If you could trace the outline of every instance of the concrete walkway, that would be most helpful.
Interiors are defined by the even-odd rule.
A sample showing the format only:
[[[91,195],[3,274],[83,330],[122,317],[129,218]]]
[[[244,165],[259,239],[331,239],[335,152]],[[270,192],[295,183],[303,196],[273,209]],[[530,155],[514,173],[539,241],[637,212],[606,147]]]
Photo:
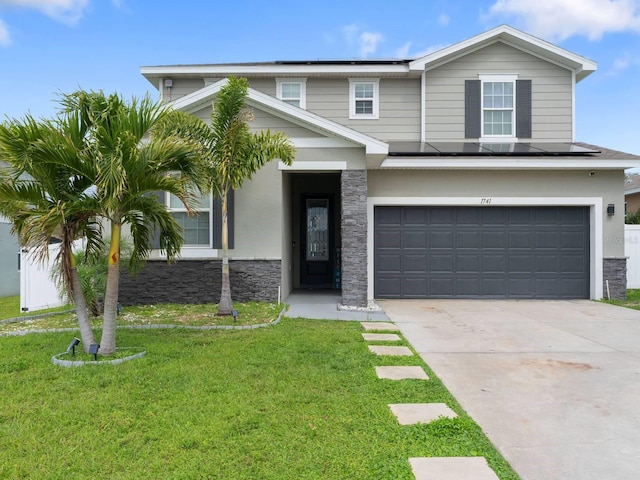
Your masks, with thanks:
[[[334,320],[355,321],[385,322],[383,321],[390,321],[383,311],[361,311],[343,310],[339,309],[341,302],[341,296],[339,292],[329,290],[319,291],[310,291],[298,290],[293,292],[286,298],[285,303],[289,304],[289,308],[285,314],[286,317],[293,318],[322,319]]]
[[[640,478],[640,312],[590,301],[540,301],[404,300],[379,302],[387,314],[414,348],[443,381],[462,406],[481,426],[491,440],[524,480],[635,480]]]

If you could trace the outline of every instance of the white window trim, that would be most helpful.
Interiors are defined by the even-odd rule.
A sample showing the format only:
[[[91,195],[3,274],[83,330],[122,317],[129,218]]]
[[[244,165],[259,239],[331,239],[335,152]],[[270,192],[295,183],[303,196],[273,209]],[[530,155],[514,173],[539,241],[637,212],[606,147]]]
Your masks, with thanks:
[[[379,119],[379,86],[380,78],[349,78],[349,119],[370,119],[375,120]],[[373,84],[373,114],[357,114],[356,111],[355,85],[359,84],[363,84],[365,83],[369,83]]]
[[[300,97],[299,101],[300,103],[299,108],[306,109],[306,86],[307,78],[276,78],[276,97],[281,100],[286,101],[286,100],[282,98],[282,85],[289,83],[295,83],[300,84]]]
[[[213,204],[212,195],[209,193],[209,206],[205,209],[193,209],[197,212],[208,212],[209,216],[209,243],[201,245],[193,244],[182,244],[181,251],[188,249],[213,249]],[[170,192],[165,192],[165,205],[168,212],[173,213],[173,212],[184,213],[188,211],[184,206],[176,208],[170,207]]]
[[[517,142],[516,131],[516,81],[518,78],[518,74],[479,74],[478,77],[481,82],[480,90],[481,102],[481,137],[479,142],[496,143],[496,140],[507,139],[513,142]],[[513,83],[513,97],[512,120],[512,135],[485,135],[484,130],[484,116],[485,112],[484,99],[484,82],[500,82],[505,83],[509,82]]]

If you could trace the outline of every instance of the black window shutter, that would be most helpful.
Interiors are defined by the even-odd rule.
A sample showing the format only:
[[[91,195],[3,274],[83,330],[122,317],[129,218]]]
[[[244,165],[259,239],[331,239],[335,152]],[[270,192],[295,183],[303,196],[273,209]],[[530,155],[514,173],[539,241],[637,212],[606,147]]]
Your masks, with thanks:
[[[160,231],[158,225],[154,223],[153,230],[151,238],[151,245],[153,249],[160,249]],[[155,197],[160,204],[165,204],[165,193],[161,191],[154,191],[149,194],[150,197]]]
[[[532,132],[531,117],[532,115],[531,102],[532,92],[531,94],[532,84],[531,80],[516,80],[516,137],[521,138],[532,138]]]
[[[481,80],[465,80],[465,138],[481,138]]]
[[[213,248],[218,249],[222,249],[222,203],[220,198],[214,197],[213,204],[214,214],[213,223],[214,221],[213,230]],[[234,249],[234,191],[230,190],[228,194],[227,203],[228,238],[229,249]]]

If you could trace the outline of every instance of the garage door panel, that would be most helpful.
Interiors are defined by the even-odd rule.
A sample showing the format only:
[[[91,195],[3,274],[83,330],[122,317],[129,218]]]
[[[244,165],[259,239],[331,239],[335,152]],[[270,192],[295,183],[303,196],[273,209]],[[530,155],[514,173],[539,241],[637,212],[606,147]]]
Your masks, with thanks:
[[[449,276],[445,277],[439,275],[435,275],[431,274],[428,278],[428,286],[429,296],[443,298],[448,298],[454,296],[454,288],[453,277]]]
[[[478,249],[480,246],[480,238],[477,230],[472,231],[470,230],[458,230],[456,237],[456,241],[455,248],[467,248]]]
[[[568,274],[572,273],[579,274],[585,274],[585,266],[582,257],[579,255],[564,255],[560,258],[559,265],[559,271],[564,274]]]
[[[400,274],[401,272],[400,268],[402,255],[399,253],[393,254],[387,253],[378,255],[377,260],[378,263],[377,268],[378,272],[382,274],[395,273]]]
[[[534,290],[534,279],[527,275],[526,277],[518,276],[510,276],[507,286],[508,296],[512,298],[531,298],[531,294]]]
[[[589,258],[590,238],[589,207],[490,207],[376,207],[374,211],[374,292],[377,297],[400,298],[588,298],[590,269]]]
[[[403,223],[406,226],[426,226],[428,222],[427,219],[428,215],[428,211],[422,208],[415,207],[413,208],[407,208],[404,210]]]
[[[427,269],[427,254],[404,254],[401,260],[402,272],[407,273],[419,273],[426,274],[428,270]]]
[[[477,227],[481,225],[482,214],[481,209],[474,208],[461,207],[457,209],[456,222],[456,226],[470,226]]]
[[[455,277],[455,292],[456,296],[461,297],[476,297],[482,295],[482,284],[481,279],[477,276],[472,277],[460,276]]]
[[[530,249],[533,245],[533,241],[532,232],[528,229],[525,231],[510,231],[508,234],[508,240],[509,238],[508,247],[511,249],[515,249],[519,248],[526,249]]]
[[[375,218],[376,225],[383,227],[387,226],[392,227],[392,226],[399,227],[402,223],[403,209],[400,207],[389,207],[382,209],[376,209]]]
[[[489,209],[482,209],[482,225],[485,227],[496,226],[501,227],[508,223],[508,211],[504,209],[487,208]]]
[[[375,286],[375,290],[374,294],[377,296],[383,296],[386,298],[404,298],[402,287],[402,282],[401,277],[397,276],[383,276],[381,275],[378,279]]]
[[[453,232],[449,230],[448,231],[438,230],[428,232],[429,240],[428,247],[434,249],[440,248],[451,249],[453,246]]]
[[[508,257],[503,254],[483,254],[482,257],[482,271],[485,273],[498,273],[502,272],[511,271],[508,265],[507,261]]]
[[[456,262],[456,267],[455,271],[458,273],[476,273],[480,271],[480,265],[481,257],[476,253],[472,253],[470,254],[458,252],[455,256]]]
[[[535,255],[535,259],[534,268],[533,272],[537,274],[544,273],[554,273],[558,271],[558,258],[556,255],[548,254],[546,255]]]
[[[482,279],[482,290],[481,295],[484,296],[495,297],[499,297],[504,296],[504,294],[507,284],[505,276],[503,275],[495,276],[491,275]]]
[[[443,273],[454,274],[454,255],[450,254],[432,254],[430,257],[430,264],[429,271],[432,273]]]
[[[547,208],[545,209],[535,209],[535,225],[540,227],[545,225],[553,227],[557,226],[558,222],[558,209]]]
[[[532,225],[533,219],[533,213],[531,209],[525,208],[519,208],[515,209],[508,209],[508,225],[513,227],[518,226],[524,226],[528,228]]]
[[[554,231],[539,231],[535,233],[534,248],[539,249],[549,249],[556,250],[559,244],[558,239],[558,232]]]
[[[381,230],[375,233],[375,239],[377,247],[381,249],[392,248],[402,248],[402,231],[395,231]]]
[[[560,239],[560,248],[567,249],[572,248],[580,250],[583,250],[588,241],[588,240],[582,231],[569,231],[567,232],[562,232]]]
[[[423,249],[427,247],[427,234],[425,230],[420,231],[408,230],[403,233],[403,244],[404,248],[423,248]]]
[[[434,207],[427,210],[429,218],[429,224],[431,227],[444,226],[451,226],[455,224],[455,211],[450,208],[440,207]]]

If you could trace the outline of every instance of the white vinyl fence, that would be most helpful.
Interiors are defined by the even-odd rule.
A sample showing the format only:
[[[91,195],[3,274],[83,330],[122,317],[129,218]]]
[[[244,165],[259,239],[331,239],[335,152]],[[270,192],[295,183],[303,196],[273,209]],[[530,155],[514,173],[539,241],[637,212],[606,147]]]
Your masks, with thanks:
[[[627,288],[635,289],[640,288],[640,225],[625,225],[625,255],[627,258]]]
[[[60,306],[64,304],[60,297],[57,287],[51,279],[51,271],[53,266],[54,260],[58,253],[60,246],[59,244],[51,244],[49,247],[49,259],[43,263],[38,262],[27,248],[22,248],[20,256],[20,306],[22,312],[28,312]]]

